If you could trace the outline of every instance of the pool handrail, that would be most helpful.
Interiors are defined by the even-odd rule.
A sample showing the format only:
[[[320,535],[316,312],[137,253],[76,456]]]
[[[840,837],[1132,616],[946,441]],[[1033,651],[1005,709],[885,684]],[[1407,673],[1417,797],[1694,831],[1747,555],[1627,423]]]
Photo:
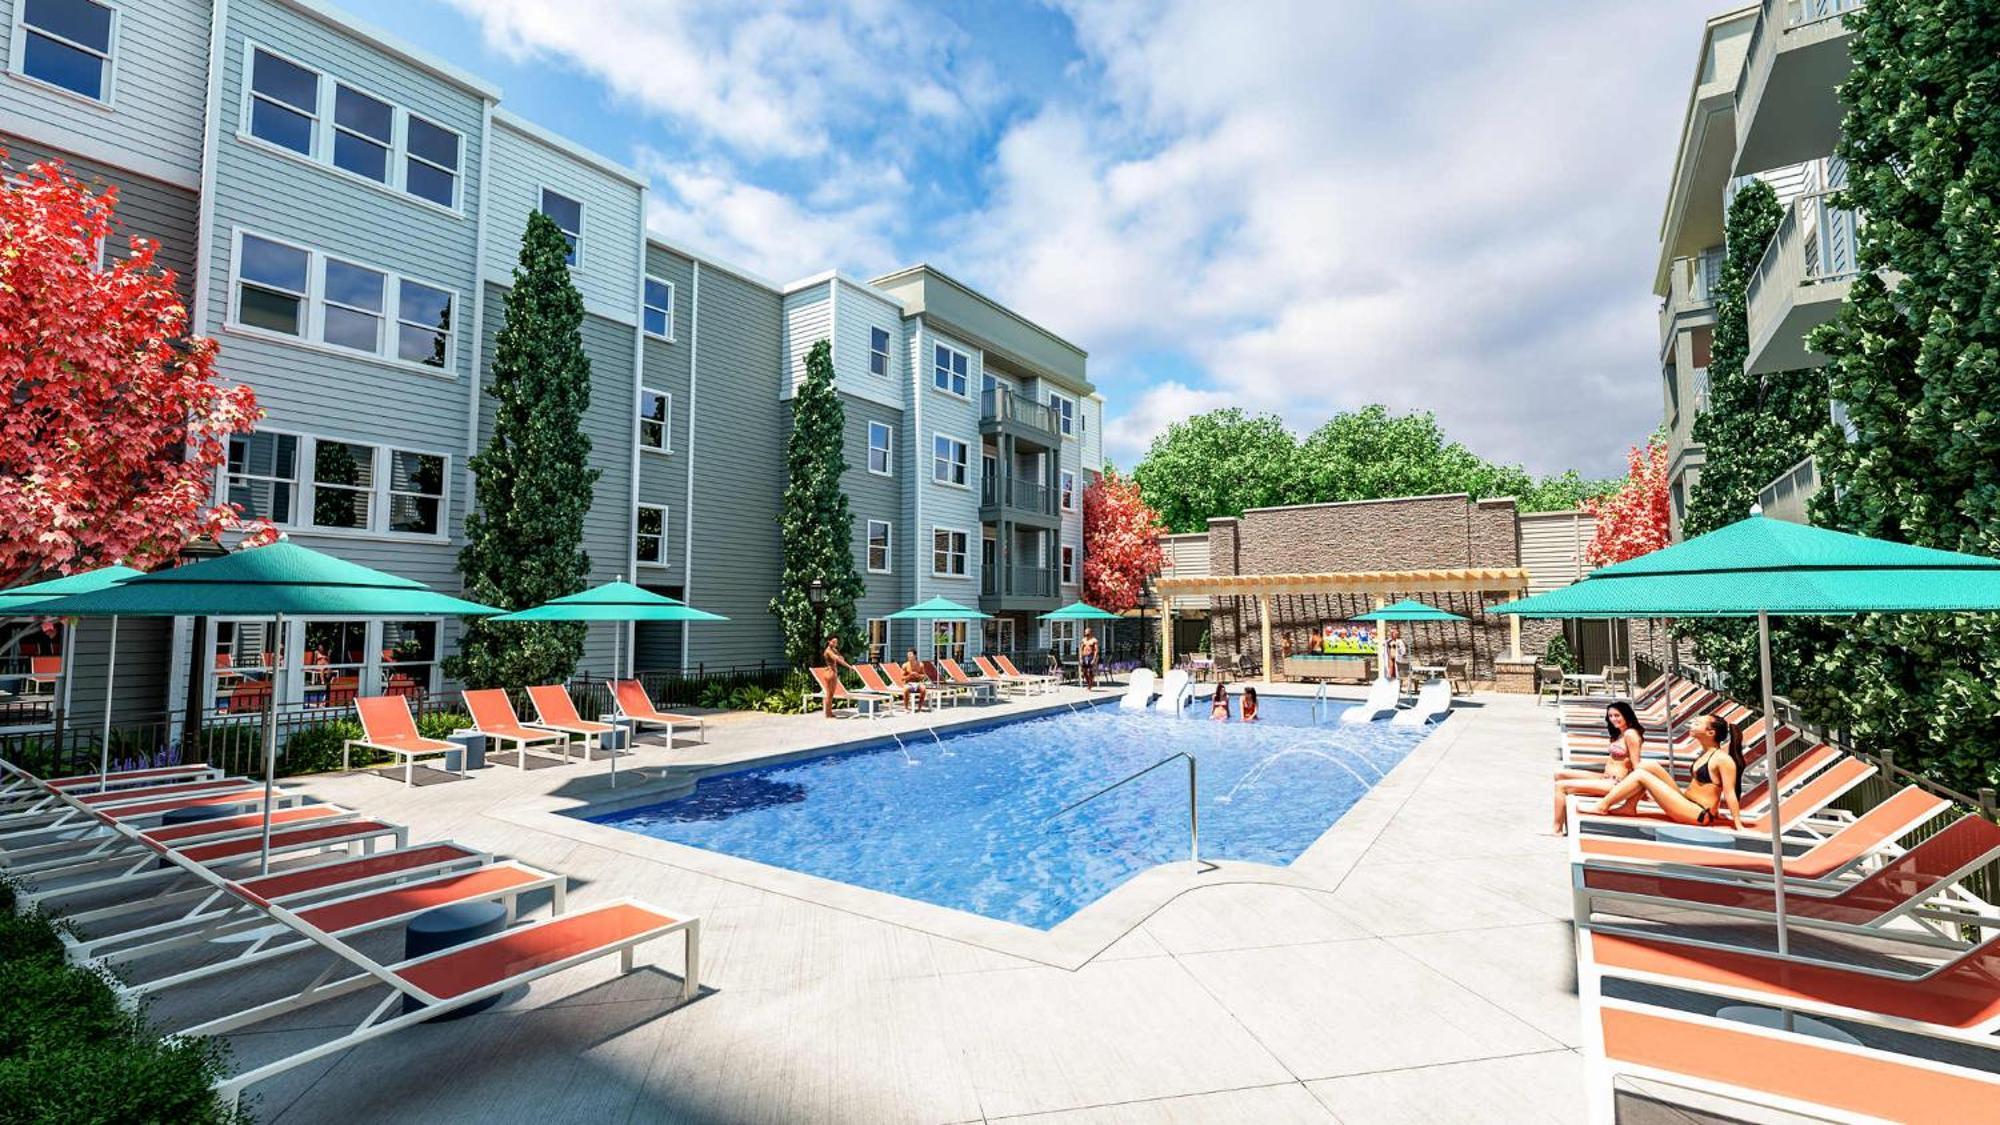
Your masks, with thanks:
[[[1186,759],[1188,766],[1188,781],[1190,844],[1190,860],[1199,868],[1213,871],[1215,864],[1204,864],[1199,855],[1199,826],[1197,792],[1197,759],[1187,751],[1178,751],[1163,758],[1064,807],[1042,820],[1044,825],[1062,817],[1072,811],[1177,759]]]

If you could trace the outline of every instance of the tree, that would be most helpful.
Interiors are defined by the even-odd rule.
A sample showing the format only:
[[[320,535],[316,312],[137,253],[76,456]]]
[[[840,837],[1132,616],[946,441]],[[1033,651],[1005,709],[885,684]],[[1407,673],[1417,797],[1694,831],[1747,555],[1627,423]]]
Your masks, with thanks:
[[[780,519],[784,558],[779,590],[769,606],[780,622],[787,658],[797,664],[813,663],[828,635],[837,635],[846,651],[857,651],[863,642],[855,607],[865,588],[855,566],[852,534],[853,520],[841,475],[846,471],[843,408],[835,387],[830,342],[820,339],[806,355],[805,376],[794,397],[792,427],[787,444],[787,479]],[[808,587],[815,578],[823,583],[824,605],[816,611],[809,600]]]
[[[0,586],[122,562],[145,568],[172,558],[188,540],[237,525],[234,509],[210,504],[216,471],[224,462],[230,435],[249,431],[262,414],[249,387],[220,385],[214,369],[216,341],[188,335],[188,316],[171,271],[155,268],[156,242],[130,237],[130,255],[99,269],[100,244],[116,235],[117,188],[93,194],[56,160],[0,174],[0,401],[7,403],[0,430]]]
[[[1594,534],[1585,551],[1585,561],[1594,568],[1647,554],[1669,544],[1669,505],[1667,481],[1667,447],[1663,438],[1655,433],[1644,446],[1633,446],[1628,453],[1628,475],[1624,482],[1611,494],[1584,500],[1582,511],[1594,517]]]
[[[1107,611],[1122,612],[1139,606],[1146,578],[1159,573],[1165,563],[1159,540],[1162,530],[1158,515],[1146,504],[1136,484],[1108,469],[1083,492],[1084,598],[1089,603]]]
[[[1275,415],[1250,416],[1235,408],[1214,411],[1173,423],[1155,438],[1132,476],[1146,501],[1174,533],[1203,531],[1210,517],[1240,516],[1246,509],[1292,503],[1296,440]]]
[[[1853,67],[1840,92],[1848,110],[1838,151],[1848,164],[1849,184],[1832,202],[1866,216],[1857,236],[1858,277],[1837,316],[1813,335],[1810,346],[1825,354],[1830,393],[1846,409],[1847,431],[1828,428],[1814,450],[1823,483],[1812,504],[1816,523],[1914,545],[2000,555],[2000,286],[2000,119],[1993,102],[2000,80],[2000,5],[1990,0],[1898,0],[1847,11]],[[1899,761],[1963,789],[1993,784],[2000,775],[2000,616],[1864,616],[1846,624],[1816,653],[1790,691],[1813,714],[1849,731],[1859,745],[1896,750]]]
[[[599,472],[589,466],[590,443],[581,426],[591,396],[590,363],[581,338],[584,307],[567,265],[568,246],[560,229],[546,215],[530,214],[494,350],[487,393],[494,405],[493,430],[485,447],[471,459],[477,507],[467,517],[459,563],[467,598],[508,609],[526,608],[583,589],[590,562],[582,546],[583,522]],[[456,656],[445,660],[445,671],[472,688],[566,681],[582,655],[585,623],[505,623],[469,618]]]
[[[1526,473],[1516,467],[1491,465],[1459,443],[1450,441],[1429,411],[1392,416],[1384,405],[1377,404],[1336,414],[1306,438],[1299,446],[1297,494],[1312,499],[1298,502],[1345,501],[1464,492],[1480,497],[1519,493],[1532,485]]]

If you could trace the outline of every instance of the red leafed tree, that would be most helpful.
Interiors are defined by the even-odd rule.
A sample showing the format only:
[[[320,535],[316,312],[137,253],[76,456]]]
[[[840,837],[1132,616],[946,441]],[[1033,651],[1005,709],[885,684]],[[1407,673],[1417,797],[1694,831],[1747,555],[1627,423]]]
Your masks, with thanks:
[[[1159,539],[1163,529],[1158,514],[1142,500],[1137,484],[1108,470],[1083,492],[1084,596],[1088,603],[1113,613],[1138,607],[1146,578],[1161,571],[1164,561]]]
[[[0,586],[122,562],[146,569],[172,557],[190,539],[236,525],[234,510],[210,504],[213,475],[225,458],[228,436],[251,428],[260,415],[250,388],[217,383],[214,340],[188,335],[188,315],[170,272],[154,268],[155,243],[132,237],[129,256],[100,269],[100,246],[114,235],[115,187],[94,195],[59,162],[40,163],[19,174],[7,168],[0,148],[0,413]]]
[[[1628,477],[1618,490],[1605,496],[1583,501],[1582,510],[1595,517],[1595,530],[1584,557],[1590,566],[1602,566],[1643,555],[1667,546],[1670,540],[1667,445],[1657,434],[1643,446],[1632,447],[1628,454]]]

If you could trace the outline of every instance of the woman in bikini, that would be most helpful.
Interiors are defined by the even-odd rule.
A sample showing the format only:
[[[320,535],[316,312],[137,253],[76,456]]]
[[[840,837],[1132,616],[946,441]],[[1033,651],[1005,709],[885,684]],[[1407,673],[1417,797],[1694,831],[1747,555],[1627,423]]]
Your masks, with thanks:
[[[1676,786],[1667,768],[1657,763],[1642,763],[1610,790],[1591,812],[1601,815],[1612,814],[1637,795],[1649,796],[1668,818],[1678,823],[1743,829],[1738,796],[1744,764],[1741,734],[1730,722],[1712,713],[1691,724],[1690,731],[1700,749],[1692,768],[1690,783],[1684,791]]]
[[[1607,759],[1603,770],[1570,767],[1559,770],[1554,774],[1554,834],[1561,835],[1566,831],[1567,798],[1571,795],[1604,796],[1633,769],[1634,764],[1640,761],[1644,732],[1633,709],[1627,701],[1619,700],[1607,706],[1604,717],[1607,733]]]
[[[1211,719],[1215,721],[1225,721],[1231,718],[1230,705],[1225,684],[1217,683],[1211,701]]]

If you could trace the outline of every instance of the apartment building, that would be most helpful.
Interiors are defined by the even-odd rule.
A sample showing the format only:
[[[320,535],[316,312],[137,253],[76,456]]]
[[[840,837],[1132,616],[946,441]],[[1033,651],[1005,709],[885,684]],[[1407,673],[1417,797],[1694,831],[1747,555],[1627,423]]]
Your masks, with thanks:
[[[1786,213],[1747,285],[1748,373],[1765,374],[1814,367],[1825,360],[1806,346],[1807,335],[1836,312],[1856,275],[1855,247],[1856,215],[1828,206],[1828,195],[1845,184],[1845,165],[1834,155],[1844,111],[1835,89],[1850,67],[1844,14],[1861,0],[1765,0],[1757,5],[1724,13],[1706,21],[1662,223],[1653,291],[1659,298],[1664,429],[1668,434],[1673,531],[1677,539],[1687,497],[1706,457],[1691,433],[1694,418],[1707,406],[1707,371],[1715,321],[1712,289],[1722,269],[1726,212],[1738,189],[1754,177],[1772,185]],[[1816,479],[1809,459],[1773,481],[1762,497],[1768,514],[1801,520]]]
[[[268,418],[233,444],[216,493],[312,547],[456,592],[456,561],[474,492],[469,460],[490,435],[494,406],[484,391],[527,218],[539,210],[567,234],[593,388],[582,431],[598,476],[584,520],[592,583],[623,577],[731,617],[728,625],[636,627],[628,637],[642,669],[713,667],[779,659],[781,634],[768,609],[780,569],[779,518],[791,397],[813,342],[829,339],[847,420],[847,476],[872,643],[879,652],[1063,644],[1034,620],[1080,592],[1082,489],[1101,461],[1101,409],[1082,350],[938,270],[921,265],[867,282],[832,273],[780,284],[647,232],[645,178],[503,108],[499,88],[314,0],[0,0],[0,141],[14,170],[56,156],[86,180],[119,187],[124,230],[158,240],[189,301],[196,330],[220,339],[219,371],[254,388]],[[263,622],[203,619],[127,627],[120,635],[119,695],[129,710],[223,707],[258,683],[273,642]],[[340,705],[356,691],[440,689],[457,622],[312,621],[290,625],[291,703]],[[940,593],[996,615],[996,628],[887,629],[890,611]],[[72,706],[87,710],[103,651],[96,625],[78,635]],[[610,672],[612,631],[592,627],[583,668]]]

